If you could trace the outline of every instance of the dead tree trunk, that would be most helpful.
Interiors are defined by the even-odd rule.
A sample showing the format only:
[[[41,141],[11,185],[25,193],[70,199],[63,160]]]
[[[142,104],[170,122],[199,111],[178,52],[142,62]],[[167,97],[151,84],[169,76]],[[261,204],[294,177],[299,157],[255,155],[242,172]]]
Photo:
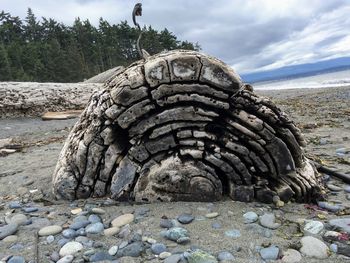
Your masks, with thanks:
[[[193,51],[174,51],[156,55],[132,65],[105,85],[103,89],[93,94],[80,119],[71,132],[61,153],[53,178],[54,192],[57,197],[68,199],[110,196],[116,200],[159,201],[216,201],[226,195],[235,200],[271,202],[276,195],[282,200],[311,201],[322,196],[323,188],[319,175],[309,160],[305,158],[301,147],[305,144],[300,131],[290,119],[268,99],[259,97],[252,92],[245,89],[238,75],[229,67],[217,59]]]

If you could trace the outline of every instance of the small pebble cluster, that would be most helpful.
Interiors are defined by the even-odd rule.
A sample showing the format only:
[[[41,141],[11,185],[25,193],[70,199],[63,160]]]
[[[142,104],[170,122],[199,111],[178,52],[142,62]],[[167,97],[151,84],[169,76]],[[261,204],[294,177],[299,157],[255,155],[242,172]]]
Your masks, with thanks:
[[[23,233],[37,234],[37,246],[41,262],[60,263],[81,262],[137,262],[194,263],[233,262],[240,257],[255,262],[265,262],[277,260],[288,263],[303,262],[308,258],[330,261],[337,257],[344,258],[350,257],[350,247],[348,243],[350,231],[350,217],[335,217],[335,212],[347,210],[335,210],[335,206],[343,207],[333,202],[321,202],[317,205],[305,205],[303,213],[310,212],[308,218],[288,219],[280,207],[264,205],[258,203],[246,204],[246,211],[234,212],[230,210],[224,211],[216,209],[217,203],[203,203],[196,208],[196,203],[184,203],[183,212],[171,217],[165,215],[153,214],[150,205],[128,206],[123,205],[114,207],[88,204],[81,206],[76,202],[65,212],[60,212],[60,220],[56,220],[58,213],[53,206],[46,207],[35,203],[23,204],[19,201],[9,201],[7,205],[4,220],[0,226],[0,248],[6,252],[0,252],[0,262],[13,263],[37,262],[35,256],[27,257],[25,251],[32,243],[27,244],[22,241]],[[217,238],[226,239],[228,245],[219,250],[204,246],[200,242],[205,234],[217,236]],[[342,187],[329,183],[329,190],[335,195],[340,192],[349,193],[349,186]],[[292,241],[289,245],[275,243],[273,238],[283,234]],[[210,227],[198,235],[193,229],[203,222]],[[231,245],[248,237],[255,237],[245,246]],[[223,202],[232,210],[238,202]],[[150,224],[157,224],[152,228],[159,230],[150,232]],[[118,212],[110,212],[111,208],[118,209]],[[253,239],[264,240],[257,244]],[[284,205],[286,209],[294,204]],[[234,218],[240,222],[229,221]],[[169,212],[172,207],[169,203]],[[62,221],[62,216],[67,219]]]

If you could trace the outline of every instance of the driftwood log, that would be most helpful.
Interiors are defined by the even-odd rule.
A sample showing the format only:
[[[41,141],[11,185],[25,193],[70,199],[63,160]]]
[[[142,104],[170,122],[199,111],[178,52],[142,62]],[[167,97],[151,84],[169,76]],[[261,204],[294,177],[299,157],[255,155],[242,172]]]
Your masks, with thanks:
[[[155,201],[216,201],[227,195],[234,200],[271,202],[275,200],[309,202],[322,197],[323,187],[320,177],[312,163],[305,157],[302,148],[305,144],[299,129],[295,125],[282,111],[267,98],[259,97],[243,84],[239,76],[229,67],[217,59],[195,52],[177,50],[156,55],[135,63],[105,84],[104,88],[94,93],[79,120],[72,130],[62,150],[53,178],[54,194],[59,198],[69,199],[110,196],[116,200]]]

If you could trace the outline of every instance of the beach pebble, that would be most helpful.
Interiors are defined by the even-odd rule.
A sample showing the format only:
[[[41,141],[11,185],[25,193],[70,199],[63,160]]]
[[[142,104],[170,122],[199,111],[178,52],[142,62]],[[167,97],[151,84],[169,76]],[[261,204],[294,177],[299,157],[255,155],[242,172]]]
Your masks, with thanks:
[[[180,262],[181,258],[182,258],[182,254],[172,254],[171,256],[167,257],[164,261],[164,263],[176,263]],[[168,252],[163,252],[166,253]]]
[[[318,235],[322,232],[324,228],[324,224],[323,223],[319,221],[307,220],[303,230],[306,235]]]
[[[246,224],[248,224],[256,222],[258,220],[258,216],[255,212],[249,211],[251,212],[248,212],[243,215],[245,225]]]
[[[62,258],[63,257],[67,255],[73,255],[79,252],[79,251],[83,250],[83,245],[81,243],[74,241],[72,241],[67,243],[60,249],[59,254]]]
[[[36,207],[26,207],[22,209],[24,211],[22,212],[28,213],[32,213],[38,211],[38,208]]]
[[[2,240],[4,243],[8,243],[10,244],[14,243],[18,240],[18,236],[14,235],[11,235],[6,237]]]
[[[237,238],[241,236],[241,235],[240,231],[236,229],[232,229],[232,230],[225,231],[225,235],[228,237],[233,238]]]
[[[160,227],[165,228],[170,228],[174,227],[174,225],[172,221],[173,220],[167,219],[161,219],[160,222]]]
[[[50,236],[47,236],[46,241],[48,244],[52,244],[50,243],[54,242],[55,238],[53,235],[49,235]]]
[[[234,260],[234,257],[230,252],[226,251],[222,251],[218,253],[217,259],[220,261],[225,261]]]
[[[76,237],[77,235],[76,231],[72,229],[66,229],[62,231],[62,236],[68,239],[71,239]]]
[[[134,220],[134,215],[132,214],[126,214],[119,216],[112,221],[111,223],[113,227],[119,227],[132,223]]]
[[[179,239],[183,237],[188,237],[188,231],[186,229],[179,227],[173,227],[175,228],[171,228],[165,231],[162,231],[161,234],[164,237],[168,239],[173,241],[177,241]]]
[[[76,231],[76,235],[79,236],[86,236],[86,233],[85,228],[81,228],[77,230]]]
[[[78,208],[71,210],[71,213],[74,215],[76,215],[82,212],[82,209],[81,208]]]
[[[212,224],[212,228],[215,229],[220,229],[222,227],[220,223],[216,222],[213,222]]]
[[[85,229],[86,233],[93,234],[99,234],[103,232],[104,230],[104,225],[100,222],[96,222],[98,223],[94,223],[87,226],[86,227]]]
[[[187,253],[186,256],[185,256],[188,262],[189,263],[216,263],[218,262],[216,258],[210,254],[204,251],[198,249],[190,253]]]
[[[54,235],[58,234],[62,232],[62,227],[58,225],[54,225],[50,226],[47,226],[40,229],[38,233],[40,237],[41,236],[45,236]]]
[[[102,222],[101,218],[97,215],[96,214],[92,214],[88,217],[88,221],[93,224],[93,223],[97,223],[101,222],[100,223]]]
[[[262,226],[255,223],[254,223],[247,225],[246,229],[249,230],[253,231],[262,236],[267,238],[271,238],[272,236],[273,235],[271,230],[263,227]]]
[[[9,223],[14,223],[20,226],[20,225],[24,225],[26,224],[28,219],[26,215],[22,214],[15,214],[9,221]]]
[[[119,246],[113,246],[111,247],[110,247],[108,251],[109,255],[113,256],[117,254],[119,248],[117,247]]]
[[[211,219],[211,218],[215,218],[219,216],[219,213],[215,212],[211,212],[213,213],[209,213],[205,215],[205,217]]]
[[[160,253],[159,255],[159,259],[162,259],[163,260],[171,256],[172,254],[169,252],[163,251],[165,252]]]
[[[338,245],[333,243],[334,244],[331,244],[329,248],[330,248],[330,249],[333,253],[337,253],[338,251]]]
[[[101,215],[106,213],[106,211],[101,208],[92,208],[91,211],[92,213]]]
[[[266,213],[261,216],[260,215],[259,221],[262,226],[271,229],[276,229],[281,226],[280,225],[280,224],[275,222],[275,215],[271,213]]]
[[[10,202],[8,206],[9,206],[10,209],[17,209],[22,207],[21,203],[18,201],[13,201],[11,202]]]
[[[73,255],[67,255],[61,258],[61,259],[56,262],[57,263],[71,263],[73,261],[74,257]]]
[[[73,221],[73,222],[69,227],[69,228],[74,230],[78,230],[85,227],[90,224],[90,220],[89,222],[86,218],[86,220],[77,221]]]
[[[156,244],[152,244],[151,248],[152,252],[156,255],[160,255],[159,254],[166,251],[167,249],[165,245],[161,243],[154,243]]]
[[[60,258],[59,253],[56,251],[55,251],[51,253],[50,258],[52,261],[57,262]]]
[[[279,248],[276,246],[272,245],[272,246],[266,248],[262,248],[259,252],[261,257],[265,260],[277,260],[279,253]]]
[[[119,233],[120,229],[119,227],[113,227],[109,228],[103,230],[105,231],[103,231],[105,236],[111,236],[115,235]]]
[[[117,257],[123,257],[127,256],[134,257],[139,257],[143,251],[144,250],[144,246],[143,246],[142,242],[135,242],[133,243],[132,243],[123,248],[119,249],[117,253]]]
[[[7,262],[8,263],[25,263],[25,259],[23,257],[19,256],[14,256],[10,258]]]
[[[2,226],[1,228],[0,226],[0,240],[1,240],[9,236],[15,234],[18,229],[18,225],[14,223],[10,223],[10,224]]]
[[[301,242],[302,247],[300,248],[300,252],[305,255],[309,257],[312,257],[320,259],[324,259],[328,257],[328,250],[329,252],[327,245],[320,240],[311,236],[307,236],[302,238],[300,242]]]
[[[341,218],[333,219],[329,220],[329,225],[333,226],[334,227],[338,228],[342,231],[349,233],[350,233],[350,218],[348,217],[346,218]]]
[[[344,208],[341,205],[337,204],[332,204],[328,202],[320,201],[319,200],[318,205],[319,207],[335,213],[342,209]]]
[[[60,239],[59,239],[57,243],[60,247],[62,247],[70,241],[70,239],[64,238]]]
[[[337,186],[333,184],[327,184],[327,188],[332,191],[337,192],[339,192],[343,190],[342,188]]]
[[[192,214],[187,214],[186,213],[179,215],[177,218],[178,222],[180,222],[182,224],[187,224],[191,223],[194,219],[194,216],[190,215]]]
[[[302,257],[299,251],[292,249],[288,249],[288,250],[284,252],[284,254],[282,258],[282,262],[287,263],[297,263],[301,261],[302,259]]]
[[[189,243],[190,242],[190,238],[188,237],[181,237],[177,240],[175,241],[179,244],[180,244],[184,245]]]
[[[102,251],[99,251],[97,252],[90,257],[89,260],[91,262],[96,262],[107,261],[107,262],[114,259],[113,256],[112,256],[106,252]]]

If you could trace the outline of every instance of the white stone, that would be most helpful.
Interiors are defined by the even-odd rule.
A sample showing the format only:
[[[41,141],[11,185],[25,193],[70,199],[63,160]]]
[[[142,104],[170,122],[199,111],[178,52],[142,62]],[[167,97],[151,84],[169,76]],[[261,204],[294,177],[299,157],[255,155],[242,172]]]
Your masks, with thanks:
[[[116,253],[117,255],[118,250],[118,246],[112,246],[108,251],[109,255],[114,256]]]
[[[210,218],[215,218],[219,216],[219,213],[215,212],[211,212],[213,213],[209,213],[205,215],[205,217]]]
[[[60,249],[59,254],[62,257],[69,255],[73,255],[77,253],[83,249],[83,245],[81,243],[74,241],[72,241],[67,243]]]
[[[329,250],[326,244],[324,243],[320,240],[311,236],[306,236],[301,239],[301,242],[302,246],[300,250],[301,253],[309,257],[315,257],[313,258],[323,259],[327,258],[329,254]]]
[[[134,221],[134,215],[132,214],[126,214],[119,216],[112,221],[111,223],[113,227],[119,227],[129,224]]]
[[[160,259],[164,259],[170,257],[172,254],[169,252],[165,252],[167,251],[160,253],[159,256]]]
[[[323,223],[319,221],[307,220],[305,226],[304,225],[304,230],[305,234],[310,235],[318,235],[322,232],[324,228],[324,224]]]
[[[107,236],[111,236],[115,235],[119,233],[120,229],[119,227],[112,227],[110,228],[104,229],[104,235]]]
[[[40,237],[41,236],[45,236],[54,235],[58,234],[62,232],[62,227],[58,225],[54,225],[50,226],[47,226],[40,229],[38,233]]]
[[[296,263],[301,261],[302,259],[302,257],[299,251],[292,249],[288,249],[284,254],[282,258],[282,262],[287,263]]]

